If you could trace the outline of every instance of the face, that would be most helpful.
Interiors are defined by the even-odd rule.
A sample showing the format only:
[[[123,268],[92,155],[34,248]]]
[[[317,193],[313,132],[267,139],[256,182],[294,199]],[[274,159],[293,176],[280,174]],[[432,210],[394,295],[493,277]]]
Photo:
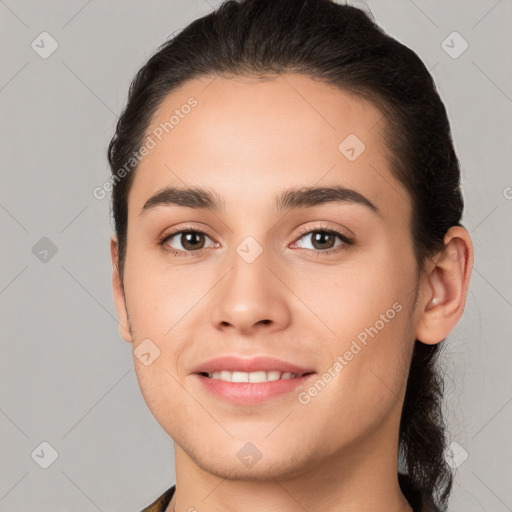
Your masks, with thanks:
[[[381,129],[385,123],[376,107],[338,89],[304,76],[289,74],[266,80],[239,78],[199,78],[172,92],[158,110],[147,132],[155,143],[136,170],[128,204],[128,238],[124,279],[125,296],[116,300],[121,317],[126,310],[130,331],[124,337],[133,344],[135,368],[143,396],[156,419],[178,445],[199,467],[222,477],[261,479],[294,475],[352,454],[389,439],[395,443],[414,337],[416,282],[416,264],[410,230],[411,205],[408,194],[391,173]],[[229,383],[197,374],[210,359],[233,355],[245,361],[267,356],[296,366],[308,376],[264,383]],[[190,188],[209,193],[215,208],[202,197],[163,191]],[[161,129],[177,109],[179,119],[167,133]],[[192,96],[197,103],[191,108],[183,108]],[[325,188],[324,193],[304,190]]]

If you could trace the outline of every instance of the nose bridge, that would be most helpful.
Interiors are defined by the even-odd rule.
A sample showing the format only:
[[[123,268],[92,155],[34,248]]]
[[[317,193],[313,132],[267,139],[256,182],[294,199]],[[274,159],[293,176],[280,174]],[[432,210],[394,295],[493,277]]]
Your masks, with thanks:
[[[255,327],[257,323],[264,324],[282,325],[289,320],[289,314],[285,296],[283,292],[285,288],[276,283],[276,270],[270,271],[276,264],[270,248],[264,246],[265,241],[260,242],[253,236],[249,235],[242,239],[231,254],[228,262],[230,269],[218,290],[212,315],[212,320],[217,326],[229,324],[238,329],[246,331]]]
[[[271,294],[272,285],[271,278],[272,273],[267,269],[271,264],[272,259],[269,247],[264,247],[263,243],[258,242],[255,237],[249,235],[244,238],[236,247],[230,262],[232,269],[228,278],[228,293],[233,293],[246,302],[256,301],[258,296],[262,299],[268,294]]]

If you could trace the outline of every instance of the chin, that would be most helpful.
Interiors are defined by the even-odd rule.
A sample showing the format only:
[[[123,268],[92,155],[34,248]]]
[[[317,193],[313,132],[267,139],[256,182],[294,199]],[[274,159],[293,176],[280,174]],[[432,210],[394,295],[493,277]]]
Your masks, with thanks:
[[[306,453],[302,454],[297,454],[297,446],[291,453],[269,448],[271,455],[265,456],[265,449],[259,451],[249,442],[239,448],[239,443],[233,443],[233,447],[220,444],[216,444],[216,450],[209,445],[199,447],[195,444],[181,448],[196,465],[204,471],[220,478],[234,481],[261,482],[290,479],[308,473],[318,462],[312,453],[310,458]],[[246,456],[253,456],[252,460]],[[246,463],[243,459],[248,459]]]

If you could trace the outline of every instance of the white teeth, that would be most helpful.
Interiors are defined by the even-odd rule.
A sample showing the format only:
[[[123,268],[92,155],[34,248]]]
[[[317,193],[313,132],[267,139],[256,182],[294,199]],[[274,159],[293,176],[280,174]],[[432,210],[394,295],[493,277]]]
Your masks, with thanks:
[[[218,371],[208,374],[208,377],[219,380],[236,383],[245,382],[258,383],[270,381],[289,379],[302,375],[288,372],[272,371],[243,372],[239,371]]]
[[[248,380],[249,374],[248,374],[244,372],[240,372],[236,371],[237,372],[232,372],[231,382],[248,382]]]
[[[231,381],[231,372],[227,371],[223,371],[219,372],[214,372],[221,375],[216,378],[218,378],[222,380],[227,380]]]
[[[263,371],[259,371],[257,372],[252,372],[248,374],[248,381],[251,382],[257,382],[257,383],[261,382],[265,382],[268,380],[267,376],[267,372]]]
[[[279,380],[281,376],[281,372],[279,371],[268,371],[267,374],[267,380],[270,381]]]

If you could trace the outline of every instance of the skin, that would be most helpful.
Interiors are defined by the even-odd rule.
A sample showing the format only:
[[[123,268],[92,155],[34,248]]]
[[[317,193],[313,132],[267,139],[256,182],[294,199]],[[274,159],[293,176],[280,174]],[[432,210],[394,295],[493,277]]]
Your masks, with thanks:
[[[445,235],[445,249],[427,262],[424,276],[418,281],[410,227],[411,205],[409,195],[390,170],[381,130],[384,123],[376,107],[336,88],[303,76],[287,74],[267,80],[248,78],[199,78],[170,93],[153,118],[148,134],[193,95],[199,105],[139,163],[129,195],[128,240],[123,289],[117,267],[117,240],[112,237],[113,289],[122,337],[136,348],[147,337],[160,349],[160,355],[148,367],[133,357],[141,392],[153,415],[175,443],[176,495],[167,510],[236,511],[411,511],[397,483],[397,450],[399,422],[414,339],[430,344],[444,340],[463,314],[473,260],[471,239],[465,228],[453,227]],[[235,406],[207,393],[192,372],[198,365],[214,357],[231,354],[247,357],[269,355],[324,373],[367,326],[371,326],[397,302],[403,307],[307,405],[297,400],[299,390],[254,406]],[[340,185],[357,191],[377,206],[379,213],[355,202],[331,203],[278,213],[274,208],[274,195],[291,187]],[[140,214],[143,204],[160,189],[170,186],[207,186],[224,200],[225,208],[217,212],[173,205],[159,206]],[[203,250],[191,256],[179,234],[167,243],[186,254],[182,257],[171,254],[158,245],[159,237],[184,224],[207,234],[196,242]],[[326,255],[311,234],[301,235],[300,228],[315,230],[334,228],[356,240],[350,247],[336,237],[328,240],[341,251]],[[367,147],[355,161],[349,161],[337,148],[348,134],[355,134]],[[253,263],[247,263],[235,249],[250,234],[264,251]],[[236,453],[249,441],[261,452],[261,459],[250,468],[241,463]]]

